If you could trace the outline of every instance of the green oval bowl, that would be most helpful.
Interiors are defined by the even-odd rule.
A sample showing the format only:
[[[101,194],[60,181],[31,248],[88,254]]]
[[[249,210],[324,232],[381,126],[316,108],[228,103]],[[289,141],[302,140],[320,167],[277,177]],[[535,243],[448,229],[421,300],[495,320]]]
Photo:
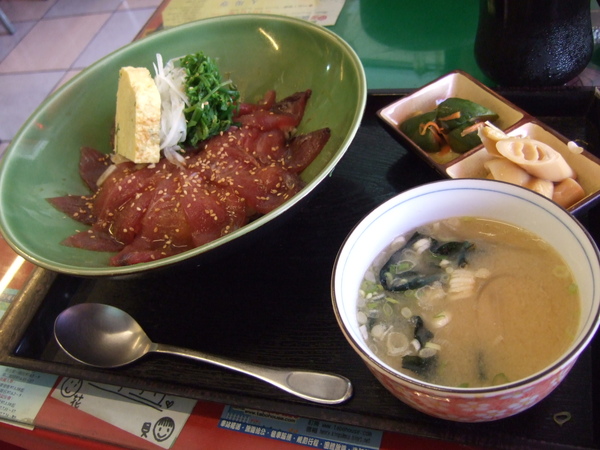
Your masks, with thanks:
[[[261,227],[289,210],[312,191],[329,174],[348,148],[359,127],[366,101],[366,79],[360,59],[348,44],[328,29],[298,19],[266,15],[239,15],[207,19],[160,32],[121,48],[87,68],[59,89],[38,108],[16,135],[0,163],[0,230],[8,243],[17,253],[37,265],[57,272],[80,276],[120,276],[138,274],[173,265],[208,252],[220,251],[221,247]],[[79,151],[82,146],[89,146],[105,152],[111,151],[110,138],[114,120],[118,72],[122,66],[146,66],[154,74],[153,65],[158,52],[166,59],[200,51],[216,59],[222,73],[231,74],[245,101],[257,101],[268,89],[276,89],[279,99],[301,90],[313,90],[299,133],[327,127],[332,129],[331,139],[320,155],[301,175],[308,184],[301,192],[280,207],[232,233],[203,246],[157,261],[122,267],[108,266],[109,253],[64,247],[60,242],[83,226],[56,210],[45,200],[50,197],[89,193],[78,174]]]

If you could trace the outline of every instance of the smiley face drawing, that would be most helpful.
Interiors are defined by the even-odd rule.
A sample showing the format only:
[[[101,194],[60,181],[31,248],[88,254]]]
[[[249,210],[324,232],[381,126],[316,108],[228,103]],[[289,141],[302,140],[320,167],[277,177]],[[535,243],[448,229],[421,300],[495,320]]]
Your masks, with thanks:
[[[168,439],[173,433],[175,428],[175,424],[173,419],[169,417],[163,417],[156,422],[153,429],[153,433],[154,439],[158,442],[162,442]]]
[[[83,385],[83,381],[79,379],[71,378],[65,378],[61,386],[61,395],[66,398],[72,397],[77,394]]]

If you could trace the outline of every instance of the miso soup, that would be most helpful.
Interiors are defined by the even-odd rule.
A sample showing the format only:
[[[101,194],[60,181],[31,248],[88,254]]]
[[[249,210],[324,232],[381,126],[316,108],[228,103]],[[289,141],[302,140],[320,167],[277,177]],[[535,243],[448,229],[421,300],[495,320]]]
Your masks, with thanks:
[[[459,217],[429,224],[395,240],[374,262],[365,275],[359,293],[357,317],[363,336],[371,348],[384,362],[408,375],[439,385],[459,387],[486,387],[516,381],[539,371],[557,359],[573,343],[579,322],[580,306],[579,293],[570,269],[552,246],[529,231],[505,223],[479,218]]]

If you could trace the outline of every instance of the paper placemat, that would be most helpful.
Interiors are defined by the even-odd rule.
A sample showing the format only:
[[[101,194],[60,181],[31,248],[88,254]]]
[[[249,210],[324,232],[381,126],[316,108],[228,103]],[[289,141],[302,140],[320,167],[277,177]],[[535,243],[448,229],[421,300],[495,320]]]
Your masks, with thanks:
[[[168,28],[197,20],[220,16],[238,14],[272,14],[283,15],[303,19],[324,26],[334,25],[346,0],[172,0],[163,12],[163,27]]]

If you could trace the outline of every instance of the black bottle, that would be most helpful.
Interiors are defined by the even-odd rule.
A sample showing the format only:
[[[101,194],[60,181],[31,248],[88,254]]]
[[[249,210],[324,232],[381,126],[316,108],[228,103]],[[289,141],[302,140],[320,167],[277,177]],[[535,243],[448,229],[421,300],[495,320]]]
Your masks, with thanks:
[[[483,73],[499,85],[508,86],[544,86],[561,85],[575,78],[590,62],[593,50],[593,39],[591,23],[590,0],[480,0],[480,10],[478,27],[475,43],[475,58]]]

